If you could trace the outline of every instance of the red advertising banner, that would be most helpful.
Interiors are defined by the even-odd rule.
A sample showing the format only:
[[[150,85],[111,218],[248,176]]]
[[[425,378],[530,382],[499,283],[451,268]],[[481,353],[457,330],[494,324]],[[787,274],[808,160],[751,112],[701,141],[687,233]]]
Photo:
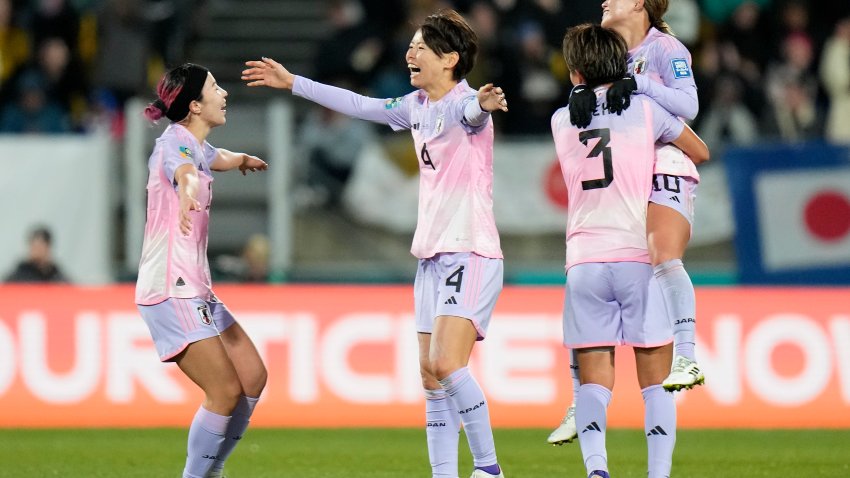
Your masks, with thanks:
[[[269,383],[251,423],[268,427],[332,427],[417,426],[422,423],[424,406],[418,369],[411,286],[257,286],[221,285],[215,290],[253,338],[269,369]],[[96,287],[0,285],[0,427],[65,427],[184,426],[202,399],[202,393],[171,364],[160,364],[145,325],[134,307],[132,286]],[[707,386],[678,394],[680,427],[813,428],[850,427],[850,289],[761,288],[698,289],[697,353],[707,377]],[[565,350],[561,345],[561,287],[507,287],[499,299],[487,339],[476,347],[470,367],[487,394],[495,427],[554,427],[572,397]],[[615,427],[643,427],[643,407],[630,348],[617,349],[617,379],[608,421]]]

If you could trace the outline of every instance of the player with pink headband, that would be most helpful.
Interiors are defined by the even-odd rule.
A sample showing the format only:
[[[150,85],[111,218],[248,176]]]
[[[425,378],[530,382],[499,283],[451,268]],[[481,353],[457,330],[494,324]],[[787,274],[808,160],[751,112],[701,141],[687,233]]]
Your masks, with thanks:
[[[224,464],[244,433],[266,381],[267,373],[255,346],[224,304],[213,294],[207,255],[209,213],[212,197],[212,172],[238,169],[242,172],[265,170],[268,164],[256,157],[213,147],[205,140],[211,129],[225,124],[227,92],[217,84],[212,74],[205,67],[187,63],[166,73],[157,86],[158,99],[145,108],[145,117],[154,122],[165,116],[172,122],[157,140],[148,162],[149,174],[147,186],[147,220],[137,283],[135,302],[150,331],[161,361],[174,361],[181,370],[205,392],[205,399],[196,414],[189,430],[184,478],[221,478]]]
[[[614,346],[627,345],[634,349],[638,380],[645,403],[645,427],[648,451],[648,478],[669,478],[676,431],[676,407],[672,394],[664,390],[661,384],[669,370],[672,359],[672,327],[667,319],[659,285],[651,267],[646,235],[647,210],[655,161],[655,142],[673,143],[696,161],[708,160],[708,148],[686,125],[647,96],[636,95],[630,108],[618,115],[605,105],[607,88],[626,73],[626,43],[617,32],[597,25],[586,24],[569,29],[564,38],[564,55],[573,84],[586,84],[597,99],[597,112],[586,129],[571,125],[569,108],[561,108],[552,117],[552,131],[568,194],[566,241],[566,261],[567,279],[564,310],[564,345],[576,352],[580,382],[575,407],[575,417],[584,462],[589,478],[610,478],[605,442],[607,423],[607,409],[614,384]]]
[[[395,99],[370,98],[294,75],[274,60],[249,61],[242,77],[251,86],[266,86],[291,90],[295,94],[349,116],[387,124],[395,130],[411,129],[420,170],[418,218],[411,251],[419,260],[414,292],[422,380],[426,398],[426,434],[433,477],[458,477],[458,434],[462,422],[474,460],[473,478],[502,477],[490,424],[488,404],[482,390],[466,367],[475,342],[484,339],[497,297],[502,289],[503,259],[493,213],[493,128],[489,112],[508,109],[503,90],[488,83],[476,92],[463,78],[472,68],[477,50],[477,37],[463,18],[454,10],[443,10],[426,18],[411,40],[405,59],[415,91]]]

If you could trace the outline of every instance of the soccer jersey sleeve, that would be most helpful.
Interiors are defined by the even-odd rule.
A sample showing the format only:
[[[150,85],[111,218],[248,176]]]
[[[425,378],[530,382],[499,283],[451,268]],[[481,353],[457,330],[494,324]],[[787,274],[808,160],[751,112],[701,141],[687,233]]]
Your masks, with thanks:
[[[218,149],[210,144],[205,140],[203,146],[204,151],[203,158],[203,163],[205,168],[208,172],[212,172],[212,164],[218,155]]]
[[[663,83],[656,82],[647,75],[636,75],[635,79],[639,92],[646,94],[671,113],[689,120],[695,118],[698,112],[698,104],[697,91],[692,69],[690,53],[684,45],[670,35],[662,34],[656,41],[656,49],[655,60],[652,66],[658,74]]]
[[[163,149],[163,171],[175,187],[176,186],[175,177],[175,173],[178,168],[185,164],[194,164],[194,157],[198,154],[205,155],[204,151],[196,151],[197,146],[191,142],[183,139],[176,135],[168,139]]]
[[[467,133],[476,134],[486,126],[490,118],[490,113],[482,109],[476,94],[461,98],[457,105],[455,113],[459,118],[461,125]]]
[[[411,97],[415,92],[403,97],[387,99],[381,99],[368,97],[343,89],[324,84],[296,75],[292,91],[296,95],[348,116],[389,125],[394,130],[410,129],[410,105]]]
[[[676,116],[672,114],[653,101],[649,101],[652,113],[653,131],[655,140],[665,143],[670,143],[678,138],[681,134],[684,128],[684,123]]]

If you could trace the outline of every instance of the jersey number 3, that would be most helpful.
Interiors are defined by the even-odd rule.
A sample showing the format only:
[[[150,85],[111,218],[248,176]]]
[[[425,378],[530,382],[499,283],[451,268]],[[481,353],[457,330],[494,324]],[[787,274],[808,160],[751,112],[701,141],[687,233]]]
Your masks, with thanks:
[[[586,146],[589,139],[598,138],[599,140],[595,145],[587,156],[587,158],[594,158],[602,155],[603,168],[604,178],[596,179],[582,181],[582,189],[587,190],[605,188],[613,182],[613,175],[612,152],[609,146],[610,140],[610,130],[606,128],[583,131],[579,134],[579,140]]]

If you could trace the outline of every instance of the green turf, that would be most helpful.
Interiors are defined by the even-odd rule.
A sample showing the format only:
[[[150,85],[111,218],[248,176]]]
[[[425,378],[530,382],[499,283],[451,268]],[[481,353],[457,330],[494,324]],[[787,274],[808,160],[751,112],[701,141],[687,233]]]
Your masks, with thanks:
[[[256,429],[248,432],[226,468],[229,478],[366,478],[430,477],[423,430],[392,430],[378,429],[310,430]],[[79,478],[117,477],[179,478],[184,458],[185,431],[172,429],[130,430],[0,430],[0,478],[68,477]],[[672,476],[689,478],[758,477],[850,477],[850,430],[764,431],[687,430],[679,432]],[[555,448],[544,443],[548,430],[520,429],[496,430],[496,441],[501,464],[509,478],[585,477],[577,443]],[[608,445],[611,473],[614,478],[645,478],[645,440],[640,430],[609,430]],[[471,470],[470,455],[461,439],[461,478],[465,478]]]

